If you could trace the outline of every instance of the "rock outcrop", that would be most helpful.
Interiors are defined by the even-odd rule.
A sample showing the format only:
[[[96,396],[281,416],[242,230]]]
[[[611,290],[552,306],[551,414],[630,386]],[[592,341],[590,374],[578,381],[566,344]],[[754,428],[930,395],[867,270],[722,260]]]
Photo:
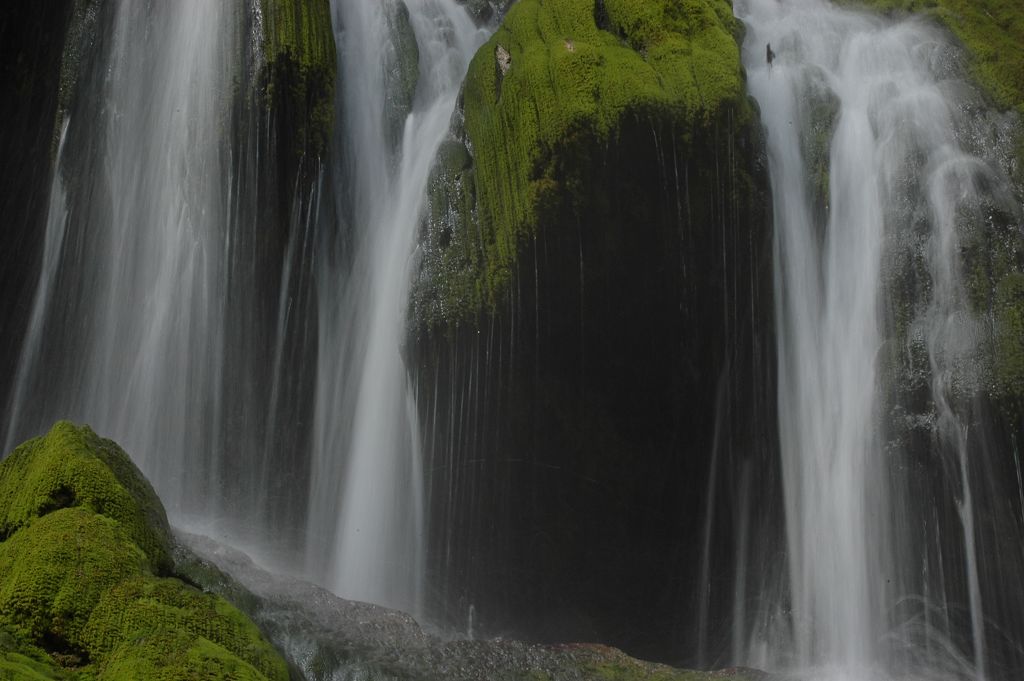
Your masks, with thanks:
[[[642,656],[675,660],[682,639],[696,641],[696,620],[678,617],[693,608],[689,586],[699,580],[699,560],[669,547],[699,546],[713,450],[750,454],[771,446],[772,329],[770,204],[759,116],[746,95],[738,45],[742,30],[727,1],[519,0],[471,64],[450,139],[443,145],[431,184],[410,313],[409,355],[417,375],[431,506],[430,567],[438,607],[452,624],[465,625],[469,611],[482,631],[525,633],[540,640],[597,639]]]

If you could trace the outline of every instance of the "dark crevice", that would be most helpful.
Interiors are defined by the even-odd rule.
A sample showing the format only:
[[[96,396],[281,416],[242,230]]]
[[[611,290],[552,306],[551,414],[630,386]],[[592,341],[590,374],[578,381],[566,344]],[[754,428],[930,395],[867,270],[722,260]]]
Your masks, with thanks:
[[[39,509],[39,516],[41,517],[60,509],[73,507],[77,505],[77,498],[75,493],[71,488],[66,485],[61,485],[52,492],[47,500]]]
[[[60,667],[67,669],[87,666],[91,662],[88,652],[81,648],[73,645],[62,636],[53,632],[49,631],[43,634],[39,644]]]
[[[616,34],[605,5],[605,0],[596,0],[593,11],[595,23],[598,29],[606,31],[613,34]]]

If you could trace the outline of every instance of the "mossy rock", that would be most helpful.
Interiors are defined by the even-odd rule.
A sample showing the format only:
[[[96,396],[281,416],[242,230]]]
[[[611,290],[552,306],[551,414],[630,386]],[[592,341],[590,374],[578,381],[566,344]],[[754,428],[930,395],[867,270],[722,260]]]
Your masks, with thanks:
[[[35,681],[61,681],[70,677],[55,665],[52,659],[6,625],[0,621],[0,681],[16,680]]]
[[[55,641],[61,650],[84,652],[86,648],[83,633],[90,614],[105,592],[127,578],[144,571],[147,560],[116,521],[79,507],[60,509],[35,520],[0,545],[0,620],[26,638],[40,645]]]
[[[464,87],[461,117],[456,117],[454,139],[466,149],[441,153],[430,191],[431,233],[425,238],[423,271],[414,296],[417,322],[452,322],[495,310],[512,279],[520,249],[547,226],[564,228],[562,208],[566,202],[582,207],[593,202],[595,188],[585,178],[600,151],[621,142],[625,128],[656,129],[685,142],[712,137],[714,126],[727,118],[739,127],[755,119],[745,93],[738,43],[742,30],[726,0],[520,0],[511,7],[498,30],[472,59]],[[630,168],[622,172],[636,174],[644,169]]]
[[[337,59],[329,0],[261,0],[264,40],[263,46],[266,72],[265,99],[268,106],[276,112],[280,128],[294,141],[293,153],[298,157],[325,155],[331,136],[334,117],[334,94]]]
[[[195,638],[183,632],[161,631],[155,634],[141,634],[119,646],[112,654],[103,672],[97,679],[146,679],[156,681],[190,681],[194,679],[244,681],[257,681],[267,678],[251,666],[220,646],[207,640]]]
[[[9,536],[35,519],[59,508],[82,506],[117,522],[144,553],[155,573],[167,573],[170,568],[170,531],[165,512],[153,488],[123,450],[114,442],[97,436],[88,426],[77,426],[65,420],[55,424],[47,435],[25,442],[0,464],[0,538]]]
[[[97,437],[89,428],[59,421],[47,435],[25,443],[0,464],[0,517],[4,533],[0,539],[0,679],[287,679],[287,666],[250,620],[226,600],[160,574],[172,573],[170,534],[164,510],[148,482],[114,442]]]
[[[108,673],[134,659],[144,666],[166,657],[172,660],[180,656],[192,661],[175,674],[188,672],[192,662],[208,660],[215,669],[236,671],[213,678],[287,678],[287,669],[282,659],[261,636],[255,625],[233,606],[215,595],[204,593],[175,579],[158,579],[135,576],[106,591],[92,613],[85,634],[90,650],[105,659],[104,672]],[[193,678],[186,674],[172,678]]]
[[[18,653],[2,653],[0,657],[0,681],[58,681],[70,678],[51,663],[44,662]]]

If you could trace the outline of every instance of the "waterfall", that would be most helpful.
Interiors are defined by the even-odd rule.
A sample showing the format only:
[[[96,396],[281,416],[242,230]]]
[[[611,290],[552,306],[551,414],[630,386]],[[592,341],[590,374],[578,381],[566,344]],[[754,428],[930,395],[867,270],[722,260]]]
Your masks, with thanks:
[[[306,574],[343,595],[417,611],[423,568],[423,491],[416,410],[402,357],[411,262],[428,178],[471,57],[488,36],[455,0],[338,1],[331,7],[341,72],[333,166],[325,171],[315,160],[303,159],[298,177],[277,177],[292,143],[277,148],[275,113],[264,109],[264,20],[260,2],[172,2],[117,0],[98,9],[97,41],[83,52],[81,71],[58,150],[40,275],[3,435],[8,449],[62,417],[82,422],[124,445],[156,487],[174,523],[243,546],[267,564]],[[334,212],[320,209],[321,194],[334,200]],[[409,110],[395,112],[404,86]]]
[[[487,36],[453,0],[408,0],[406,4],[419,53],[419,77],[412,109],[405,122],[398,148],[393,150],[386,123],[390,89],[401,86],[391,74],[401,66],[389,14],[396,4],[363,0],[334,3],[343,93],[344,107],[341,118],[351,186],[354,257],[339,252],[324,258],[319,280],[321,325],[312,471],[313,486],[308,534],[327,540],[322,546],[311,545],[308,558],[313,574],[342,596],[418,612],[423,562],[423,485],[415,407],[401,352],[410,279],[410,260],[420,224],[427,181],[438,148],[445,137],[469,60]]]
[[[232,11],[220,3],[171,3],[122,0],[112,7],[107,47],[87,81],[94,88],[67,125],[58,154],[42,268],[29,333],[24,345],[6,436],[7,449],[57,418],[73,418],[120,440],[156,484],[171,511],[202,506],[203,491],[185,481],[212,477],[196,454],[209,448],[220,415],[205,401],[219,392],[224,310],[223,280],[219,275],[225,253],[223,230],[229,212],[224,189],[228,173],[221,154],[222,127],[230,108],[230,65],[236,39]],[[185,475],[193,467],[198,476]]]
[[[768,604],[747,635],[748,664],[843,680],[886,678],[986,679],[985,604],[981,596],[975,523],[965,416],[952,405],[957,385],[969,381],[982,330],[968,307],[959,264],[958,230],[982,201],[1004,202],[1006,180],[960,142],[964,127],[953,49],[936,29],[914,19],[892,20],[834,7],[820,0],[745,0],[735,8],[750,29],[743,50],[751,92],[759,103],[766,128],[774,201],[781,463],[785,493],[788,587],[759,595]],[[947,475],[936,498],[924,497],[909,454],[886,433],[892,377],[882,371],[887,345],[903,335],[907,353],[919,350],[927,357],[931,410],[927,415],[935,466]],[[893,263],[898,241],[913,240],[927,302],[914,308],[898,330],[886,310],[894,291],[884,286],[905,263]],[[949,622],[956,608],[969,610],[966,635]],[[952,558],[960,555],[954,580],[933,574]],[[956,508],[960,528],[936,519],[950,504]],[[925,623],[905,620],[900,613],[919,602]],[[958,597],[945,593],[951,583]]]

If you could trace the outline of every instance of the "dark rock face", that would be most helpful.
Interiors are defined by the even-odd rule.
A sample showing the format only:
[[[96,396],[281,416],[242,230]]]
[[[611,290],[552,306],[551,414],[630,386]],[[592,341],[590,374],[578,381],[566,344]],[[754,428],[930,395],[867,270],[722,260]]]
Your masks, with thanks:
[[[743,95],[737,60],[734,93],[715,99],[698,95],[707,81],[664,90],[635,88],[620,110],[601,69],[613,58],[630,64],[629,50],[608,44],[608,56],[584,63],[575,80],[597,83],[579,97],[606,89],[610,97],[579,105],[580,114],[545,119],[544,90],[533,87],[540,124],[570,120],[560,134],[519,130],[538,124],[527,104],[503,109],[522,81],[516,70],[538,68],[542,48],[558,63],[604,49],[604,30],[569,32],[535,52],[521,35],[530,6],[515,5],[493,42],[511,49],[497,101],[493,133],[480,134],[480,99],[470,93],[477,63],[470,70],[463,131],[442,150],[423,237],[420,279],[414,287],[411,356],[417,377],[430,515],[428,578],[437,612],[450,625],[464,627],[471,618],[482,633],[512,633],[540,640],[601,640],[643,657],[679,661],[680,651],[697,650],[698,588],[713,461],[765,457],[774,437],[770,203],[759,125]],[[728,65],[733,27],[723,27],[717,47]],[[496,72],[496,46],[487,44],[477,56]],[[516,163],[532,164],[519,191]],[[536,148],[515,148],[516,140],[542,140]],[[687,98],[718,104],[694,111]],[[496,174],[480,158],[498,158]],[[729,584],[729,575],[714,575],[716,583]],[[711,605],[728,601],[716,590]],[[501,216],[527,216],[510,225]],[[648,68],[640,58],[627,70]],[[482,148],[500,139],[498,151]]]
[[[6,3],[0,10],[0,122],[0,157],[4,158],[0,172],[0,214],[4,218],[0,233],[0,290],[3,294],[0,298],[0,401],[11,387],[7,384],[14,376],[20,340],[30,313],[27,301],[31,301],[41,254],[50,183],[52,148],[57,111],[62,54],[74,5],[73,0],[41,0],[37,2]]]

